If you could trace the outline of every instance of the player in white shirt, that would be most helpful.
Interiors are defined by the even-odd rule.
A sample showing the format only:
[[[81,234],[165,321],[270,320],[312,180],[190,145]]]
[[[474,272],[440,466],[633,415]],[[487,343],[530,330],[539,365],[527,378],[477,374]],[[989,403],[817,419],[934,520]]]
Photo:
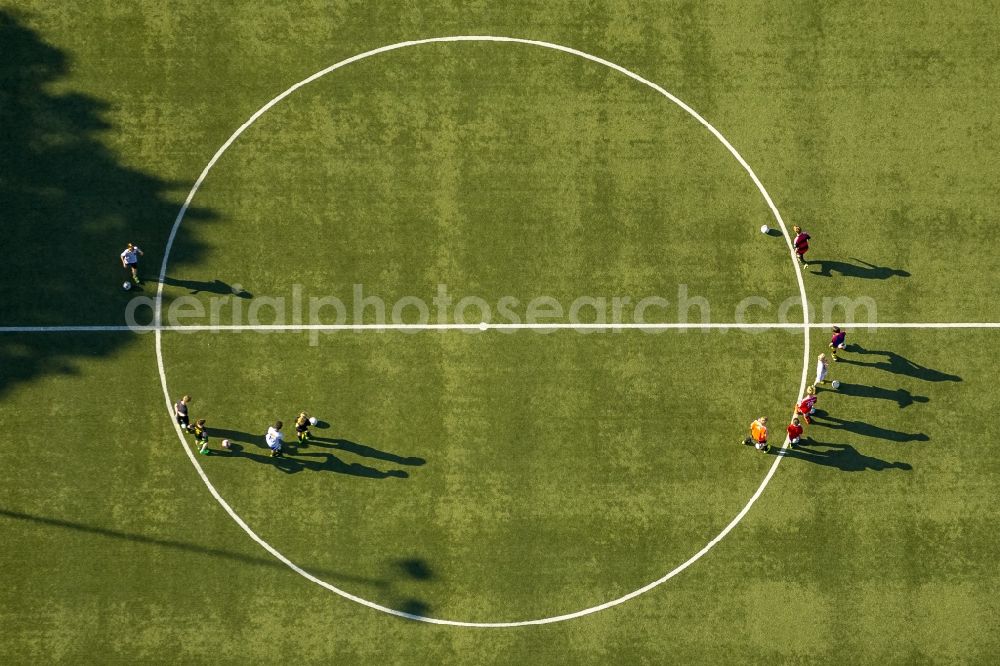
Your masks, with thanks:
[[[141,284],[137,271],[138,260],[143,254],[142,250],[137,246],[130,242],[125,250],[120,254],[123,267],[130,273],[130,279],[137,285]]]
[[[826,383],[827,379],[826,380],[829,368],[829,361],[824,353],[821,353],[818,357],[816,369],[816,378],[813,385],[818,385]]]
[[[282,457],[281,451],[283,442],[283,434],[281,431],[283,424],[281,421],[276,421],[273,426],[269,427],[265,439],[267,445],[271,451],[271,457]]]

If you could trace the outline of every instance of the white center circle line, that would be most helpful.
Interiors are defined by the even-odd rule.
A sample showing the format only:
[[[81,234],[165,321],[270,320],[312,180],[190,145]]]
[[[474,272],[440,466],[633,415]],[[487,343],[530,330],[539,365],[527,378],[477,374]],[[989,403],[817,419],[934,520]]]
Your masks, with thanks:
[[[411,620],[441,625],[486,628],[499,628],[546,624],[577,618],[619,605],[660,585],[683,571],[711,550],[743,519],[768,485],[784,455],[777,455],[760,485],[743,508],[720,533],[696,553],[663,576],[630,593],[599,605],[560,615],[528,620],[504,622],[475,622],[426,617],[390,608],[354,595],[318,578],[295,564],[253,531],[216,490],[186,440],[180,427],[172,417],[172,402],[167,383],[162,350],[162,308],[163,286],[171,250],[182,221],[198,190],[215,164],[240,135],[267,111],[300,88],[344,66],[380,54],[404,48],[426,44],[456,42],[499,42],[529,45],[567,53],[608,67],[656,91],[678,106],[705,127],[730,153],[747,173],[762,196],[783,234],[796,274],[803,311],[803,367],[798,396],[804,394],[809,367],[809,339],[808,302],[801,269],[795,257],[790,236],[778,209],[752,168],[721,133],[688,105],[660,86],[610,61],[572,48],[544,41],[498,36],[466,36],[439,37],[402,42],[381,47],[348,58],[326,68],[298,82],[269,101],[240,126],[216,152],[201,173],[183,203],[172,227],[165,247],[156,295],[153,324],[158,371],[166,407],[181,445],[209,492],[236,523],[265,550],[301,576],[345,598],[379,611]],[[786,438],[783,449],[789,446]]]

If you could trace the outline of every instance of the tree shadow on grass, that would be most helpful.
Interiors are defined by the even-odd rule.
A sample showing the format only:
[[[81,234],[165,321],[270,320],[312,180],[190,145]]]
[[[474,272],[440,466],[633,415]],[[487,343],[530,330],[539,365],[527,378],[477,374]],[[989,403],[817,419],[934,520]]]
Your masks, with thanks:
[[[28,26],[22,14],[0,8],[0,203],[5,247],[18,250],[4,253],[4,268],[0,284],[0,326],[122,325],[123,311],[132,293],[120,289],[126,275],[118,257],[128,241],[136,242],[146,251],[140,269],[159,265],[160,253],[175,219],[186,184],[170,182],[127,165],[105,143],[105,137],[118,129],[110,122],[111,105],[92,96],[65,89],[72,58]],[[0,396],[14,385],[46,374],[75,372],[77,357],[108,357],[135,340],[134,334],[87,333],[83,334],[0,334]],[[189,233],[177,237],[174,255],[178,261],[195,262],[203,257],[204,245]],[[213,213],[195,207],[188,212],[192,223],[213,219]]]
[[[834,430],[841,430],[865,436],[889,441],[898,442],[929,441],[930,437],[923,433],[908,433],[875,426],[861,421],[855,421],[832,416],[821,410],[817,410],[813,416],[816,427],[822,427]]]
[[[58,518],[24,513],[0,508],[0,518],[51,528],[66,529],[89,535],[220,558],[238,564],[280,569],[287,569],[287,564],[269,556],[258,556],[176,540],[96,526]],[[307,567],[308,571],[326,581],[338,584],[360,585],[377,589],[383,594],[402,599],[395,603],[396,608],[403,612],[422,617],[426,616],[430,610],[429,604],[408,594],[403,594],[397,587],[409,581],[428,581],[434,578],[431,568],[425,560],[411,557],[406,559],[391,561],[381,577],[375,578],[354,575],[321,567]]]
[[[876,361],[863,361],[841,356],[839,362],[882,370],[896,374],[932,382],[941,382],[945,381],[958,382],[963,381],[960,376],[949,374],[920,365],[892,351],[874,350],[868,350],[858,344],[851,344],[847,351],[865,355],[884,356],[886,360]]]
[[[837,273],[843,276],[852,278],[884,280],[895,276],[902,277],[910,277],[910,273],[904,270],[875,265],[852,257],[854,264],[836,260],[809,260],[810,266],[819,266],[819,272],[813,271],[813,275],[832,277],[833,273]]]
[[[901,388],[893,390],[873,386],[841,382],[838,388],[831,391],[849,396],[892,401],[897,403],[900,408],[904,408],[916,403],[927,403],[931,399],[926,396],[912,395],[908,390]]]
[[[223,558],[237,563],[276,568],[287,568],[284,563],[270,557],[262,557],[175,540],[84,524],[52,517],[47,517],[0,509],[0,517],[52,527],[64,528],[99,536],[200,554]],[[390,585],[389,580],[365,578],[327,569],[316,568],[310,571],[324,578],[344,583],[362,584],[385,588]]]
[[[882,471],[890,469],[895,469],[906,471],[912,470],[912,466],[904,462],[891,462],[862,454],[855,447],[845,444],[825,443],[808,439],[794,449],[784,449],[772,446],[768,454],[798,459],[824,466],[831,467],[847,472],[869,471]]]

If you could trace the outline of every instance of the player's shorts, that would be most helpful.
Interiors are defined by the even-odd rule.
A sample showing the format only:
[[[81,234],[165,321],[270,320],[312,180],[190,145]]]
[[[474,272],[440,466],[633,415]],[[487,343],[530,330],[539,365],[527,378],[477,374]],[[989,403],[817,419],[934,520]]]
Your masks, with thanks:
[[[125,269],[129,271],[136,269],[137,269],[137,262],[133,262],[135,263],[128,263],[125,265]]]
[[[295,429],[297,433],[302,433],[307,432],[309,428],[309,424],[304,424],[306,425],[297,425],[296,424]]]
[[[188,415],[176,415],[176,420],[179,425],[185,428],[189,428],[189,419]]]

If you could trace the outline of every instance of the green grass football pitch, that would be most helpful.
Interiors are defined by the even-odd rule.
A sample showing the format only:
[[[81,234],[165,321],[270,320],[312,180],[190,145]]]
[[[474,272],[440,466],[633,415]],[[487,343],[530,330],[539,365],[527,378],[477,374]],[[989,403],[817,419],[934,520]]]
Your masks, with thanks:
[[[996,21],[977,5],[646,4],[332,5],[17,3],[0,7],[0,184],[5,256],[0,296],[0,416],[9,434],[6,464],[0,467],[0,660],[4,663],[787,663],[990,663],[1000,651],[996,423],[987,418],[998,398],[990,364],[1000,328],[853,328],[845,352],[803,449],[766,455],[739,444],[751,419],[766,413],[777,445],[802,383],[804,341],[798,275],[783,239],[758,232],[775,218],[745,169],[703,125],[654,89],[594,61],[536,45],[479,41],[423,44],[374,55],[331,72],[276,103],[217,157],[177,229],[162,279],[163,332],[69,331],[64,327],[120,327],[130,298],[153,297],[175,219],[199,174],[237,128],[284,89],[345,58],[401,41],[451,35],[509,35],[567,46],[620,65],[671,92],[717,128],[753,168],[788,225],[802,224],[814,238],[803,280],[814,322],[858,319],[900,324],[999,322],[996,239]],[[547,297],[549,321],[565,322],[575,300],[584,323],[633,322],[644,298],[646,322],[792,323],[783,329],[455,330],[455,323],[526,321],[539,297]],[[166,412],[168,398],[193,394],[192,415],[208,420],[215,456],[198,456]],[[364,330],[191,331],[178,326],[311,322],[364,323]],[[144,248],[142,290],[124,293],[116,255],[130,239]],[[303,408],[323,420],[310,445],[296,448],[290,421]],[[277,418],[291,441],[282,459],[269,458],[261,434]],[[580,616],[542,625],[490,628],[431,624],[420,617],[480,624],[542,620],[580,612]],[[372,323],[421,323],[418,300],[445,330],[375,330]],[[819,325],[809,330],[808,379],[830,333]],[[667,581],[611,608],[600,608],[675,572]],[[408,615],[408,620],[361,604],[346,595]],[[451,304],[434,304],[444,285]]]

